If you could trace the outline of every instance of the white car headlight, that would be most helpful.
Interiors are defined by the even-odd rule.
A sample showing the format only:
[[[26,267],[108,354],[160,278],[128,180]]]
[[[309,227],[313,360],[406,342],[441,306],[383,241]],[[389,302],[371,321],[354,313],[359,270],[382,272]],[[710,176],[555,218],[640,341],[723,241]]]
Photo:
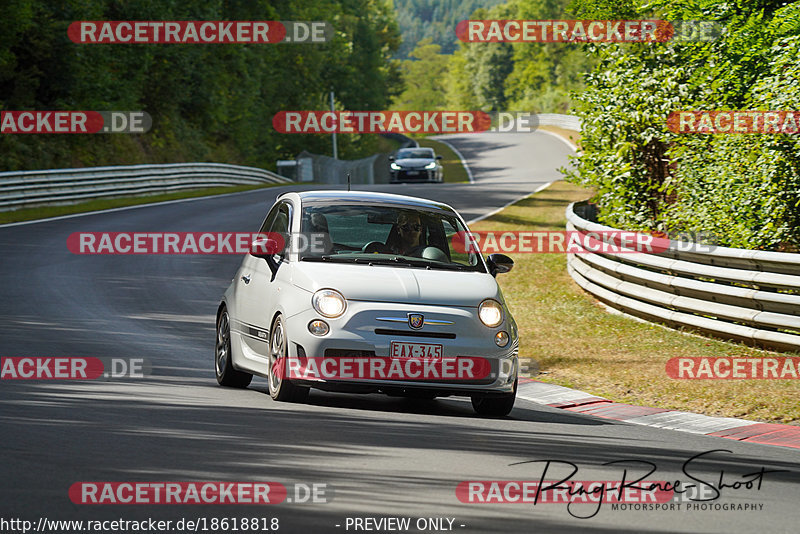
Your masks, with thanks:
[[[431,170],[436,168],[436,162],[434,161],[425,166],[425,169],[427,169]]]
[[[496,301],[492,299],[486,299],[480,303],[478,312],[480,320],[488,327],[498,327],[503,321],[503,310],[501,305]]]
[[[393,170],[400,170],[401,168],[401,166],[396,163],[392,162],[391,164],[390,162],[390,168]]]
[[[312,297],[312,307],[321,315],[328,318],[335,318],[341,316],[344,312],[346,308],[346,299],[338,292],[331,289],[321,289],[314,293]]]

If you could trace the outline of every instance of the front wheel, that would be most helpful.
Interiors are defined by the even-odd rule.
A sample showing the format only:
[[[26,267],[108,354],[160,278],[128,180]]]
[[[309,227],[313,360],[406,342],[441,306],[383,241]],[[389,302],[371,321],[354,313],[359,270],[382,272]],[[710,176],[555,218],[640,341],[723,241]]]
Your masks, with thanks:
[[[269,363],[268,384],[270,396],[276,401],[303,402],[308,396],[309,388],[296,385],[286,377],[287,372],[286,367],[289,342],[286,336],[283,318],[279,315],[274,321],[271,332],[269,350]]]
[[[500,417],[508,415],[513,408],[515,401],[517,389],[517,381],[515,381],[512,392],[501,396],[485,396],[475,395],[471,398],[473,408],[478,415],[496,417]]]
[[[217,321],[217,332],[215,348],[215,370],[216,378],[219,384],[224,386],[240,388],[244,388],[248,386],[252,379],[252,374],[247,373],[234,369],[232,362],[231,347],[230,320],[227,310],[224,307]]]

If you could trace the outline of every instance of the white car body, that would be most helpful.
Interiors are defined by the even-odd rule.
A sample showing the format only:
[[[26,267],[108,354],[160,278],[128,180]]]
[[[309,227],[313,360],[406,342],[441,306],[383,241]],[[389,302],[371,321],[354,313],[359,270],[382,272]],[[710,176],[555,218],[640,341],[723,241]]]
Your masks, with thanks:
[[[216,361],[217,377],[223,385],[243,385],[223,382],[221,365],[236,370],[232,374],[249,381],[250,374],[269,378],[271,395],[280,400],[301,400],[304,396],[281,399],[273,390],[282,386],[270,377],[270,369],[281,355],[273,354],[283,342],[286,358],[356,355],[391,356],[393,341],[399,346],[440,345],[443,359],[470,356],[485,358],[491,366],[491,374],[480,380],[392,380],[364,378],[356,380],[291,380],[289,387],[307,393],[307,387],[350,392],[385,392],[391,394],[428,396],[465,395],[480,403],[483,399],[504,398],[513,404],[518,370],[518,345],[517,328],[505,304],[502,293],[486,261],[477,252],[470,271],[360,263],[338,263],[334,261],[355,255],[361,258],[359,251],[349,251],[341,258],[329,255],[331,261],[306,261],[299,250],[286,250],[272,257],[272,265],[263,257],[246,255],[222,299],[217,315],[218,337]],[[274,230],[276,223],[285,234],[283,216],[289,220],[288,236],[300,234],[304,210],[314,205],[339,206],[397,207],[426,210],[435,222],[438,210],[452,222],[456,217],[466,230],[464,220],[449,206],[424,199],[377,193],[330,191],[308,191],[281,195],[270,210],[261,232]],[[321,289],[335,289],[346,301],[346,308],[339,318],[324,317],[312,304],[312,296]],[[496,300],[503,307],[502,322],[493,328],[485,326],[478,314],[478,305],[487,299]],[[220,343],[224,344],[219,317],[227,311],[230,334],[229,362],[219,362]],[[321,320],[330,327],[326,335],[312,335],[309,324]],[[414,329],[409,314],[422,314],[424,324]],[[501,347],[494,341],[498,332],[507,332],[507,343]],[[336,234],[331,230],[332,246],[336,246]],[[380,258],[391,259],[385,255],[372,255],[367,258]],[[282,332],[272,332],[278,326]]]

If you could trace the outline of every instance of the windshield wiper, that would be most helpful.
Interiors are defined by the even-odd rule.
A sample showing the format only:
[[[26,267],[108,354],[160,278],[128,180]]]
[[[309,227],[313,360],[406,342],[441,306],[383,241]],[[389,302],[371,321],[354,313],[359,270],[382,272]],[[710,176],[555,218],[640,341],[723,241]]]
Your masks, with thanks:
[[[364,264],[375,265],[387,265],[408,267],[413,264],[397,257],[389,258],[375,258],[368,254],[362,256],[340,255],[304,256],[301,261],[331,262]]]
[[[394,256],[390,258],[383,258],[379,260],[375,260],[364,258],[358,258],[358,262],[365,262],[388,265],[406,265],[416,267],[423,267],[427,269],[456,270],[473,270],[473,266],[468,266],[456,263],[441,263],[434,260],[420,259],[412,258],[401,256]]]
[[[440,263],[429,263],[431,269],[453,270],[462,271],[474,271],[476,267],[455,263],[446,263],[448,264]]]
[[[305,256],[301,257],[300,261],[317,261],[324,262],[326,261],[335,262],[350,263],[355,262],[359,259],[356,257],[349,256],[329,255],[322,255],[318,256]]]
[[[441,263],[424,259],[418,259],[400,256],[384,257],[374,257],[374,255],[368,254],[363,256],[337,255],[305,256],[300,261],[334,262],[376,265],[396,266],[409,267],[418,267],[430,269],[469,271],[473,271],[475,267],[454,263]]]
[[[413,263],[406,261],[402,258],[396,256],[388,258],[375,258],[367,256],[362,257],[358,257],[353,260],[357,263],[365,263],[371,265],[382,265],[401,266],[408,267],[413,265]]]

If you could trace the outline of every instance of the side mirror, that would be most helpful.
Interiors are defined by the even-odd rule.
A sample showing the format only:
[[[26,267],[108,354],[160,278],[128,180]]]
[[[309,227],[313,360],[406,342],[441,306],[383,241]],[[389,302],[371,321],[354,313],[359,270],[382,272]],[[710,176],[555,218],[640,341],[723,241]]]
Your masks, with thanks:
[[[393,156],[389,156],[388,160],[391,162],[395,161],[395,157]]]
[[[502,273],[507,273],[513,268],[514,264],[513,260],[504,254],[495,253],[488,256],[487,260],[486,260],[492,276]]]
[[[275,255],[280,252],[282,248],[277,240],[266,238],[260,238],[255,240],[251,243],[249,253],[255,257],[264,259],[267,263],[273,275],[275,274],[278,268],[278,265],[274,258]]]
[[[436,158],[436,160],[441,160],[442,158],[442,156],[441,155],[437,155]]]

